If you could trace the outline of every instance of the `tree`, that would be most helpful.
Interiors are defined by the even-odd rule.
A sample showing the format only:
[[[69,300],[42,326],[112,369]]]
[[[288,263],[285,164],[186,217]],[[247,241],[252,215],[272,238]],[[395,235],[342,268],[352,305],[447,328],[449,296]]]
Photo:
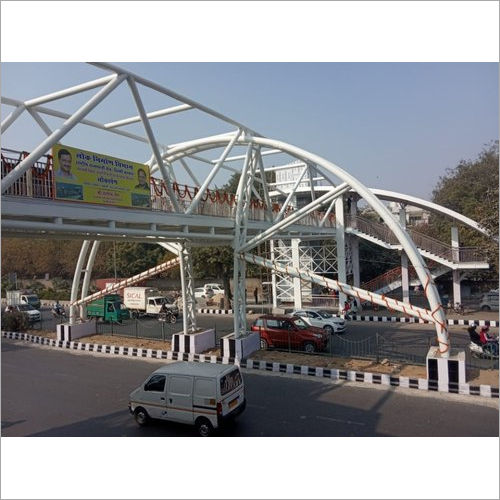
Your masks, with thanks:
[[[488,231],[490,238],[486,237],[467,227],[459,227],[459,234],[460,246],[478,247],[485,252],[491,270],[481,276],[498,279],[498,238],[499,216],[499,157],[498,140],[485,146],[482,152],[473,160],[462,160],[455,168],[447,170],[445,175],[440,178],[432,194],[432,201],[436,203],[456,211],[476,221]],[[430,235],[442,239],[443,234],[449,235],[452,223],[449,219],[433,214],[430,218],[428,227],[424,229]]]

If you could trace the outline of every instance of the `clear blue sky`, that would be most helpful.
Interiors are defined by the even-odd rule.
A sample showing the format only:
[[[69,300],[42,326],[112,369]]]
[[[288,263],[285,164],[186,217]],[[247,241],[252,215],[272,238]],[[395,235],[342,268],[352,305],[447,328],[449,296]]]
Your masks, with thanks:
[[[285,141],[322,156],[347,170],[368,186],[398,191],[427,198],[441,175],[464,159],[474,159],[486,144],[498,137],[498,64],[492,63],[118,63],[124,67],[236,119],[265,136]],[[45,94],[107,74],[103,70],[81,63],[2,63],[1,95],[23,100]],[[139,143],[124,141],[83,126],[60,142],[137,161],[143,161],[149,157],[149,150]],[[169,143],[227,130],[231,127],[211,126],[205,118],[197,119],[190,112],[153,122],[163,141]],[[14,124],[3,136],[2,147],[30,150],[44,138],[37,126],[31,125],[27,117],[19,124]],[[109,100],[104,107],[89,116],[97,120],[109,121],[137,114],[125,88]],[[149,111],[170,106],[173,102],[161,100],[151,92],[144,92]],[[46,106],[71,111],[83,102],[82,97],[53,102]],[[50,125],[55,126],[62,120],[46,119]],[[12,108],[2,109],[2,119]],[[142,132],[136,125],[128,130]]]

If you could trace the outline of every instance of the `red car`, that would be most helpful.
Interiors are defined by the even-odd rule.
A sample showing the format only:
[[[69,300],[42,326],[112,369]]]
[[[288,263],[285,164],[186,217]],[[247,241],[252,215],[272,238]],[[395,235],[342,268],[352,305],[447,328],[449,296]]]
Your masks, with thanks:
[[[298,317],[279,316],[271,315],[265,315],[258,318],[251,327],[252,331],[260,332],[260,339],[261,349],[266,349],[269,347],[286,348],[290,348],[294,350],[302,350],[309,353],[317,351],[324,351],[327,346],[329,335],[323,329],[311,326]]]

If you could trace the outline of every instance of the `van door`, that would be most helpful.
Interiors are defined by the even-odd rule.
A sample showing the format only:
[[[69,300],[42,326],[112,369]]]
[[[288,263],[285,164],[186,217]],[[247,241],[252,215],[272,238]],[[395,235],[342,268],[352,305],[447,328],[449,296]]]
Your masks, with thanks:
[[[193,399],[193,418],[195,419],[199,416],[204,416],[210,420],[215,427],[217,423],[217,395],[216,378],[196,377],[194,382]]]
[[[193,423],[193,377],[177,375],[169,375],[167,387],[167,403],[168,419],[180,422],[189,423]]]
[[[154,374],[144,384],[140,402],[146,410],[151,418],[159,418],[157,419],[165,418],[167,414],[166,401],[166,393],[165,389],[166,383],[166,375]]]

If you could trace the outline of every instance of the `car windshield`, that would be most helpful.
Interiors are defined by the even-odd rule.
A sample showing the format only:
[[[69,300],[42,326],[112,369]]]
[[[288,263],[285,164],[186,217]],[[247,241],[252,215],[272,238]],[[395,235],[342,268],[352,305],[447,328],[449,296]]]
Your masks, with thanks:
[[[296,317],[292,319],[292,321],[297,328],[300,329],[308,329],[309,327],[310,326],[306,324],[302,318]]]
[[[26,298],[29,303],[37,303],[38,301],[38,300],[37,296],[33,295],[29,295],[31,296],[27,296]]]
[[[331,314],[326,311],[321,310],[317,312],[321,315],[320,316],[326,319],[331,318],[332,316],[332,314]]]

